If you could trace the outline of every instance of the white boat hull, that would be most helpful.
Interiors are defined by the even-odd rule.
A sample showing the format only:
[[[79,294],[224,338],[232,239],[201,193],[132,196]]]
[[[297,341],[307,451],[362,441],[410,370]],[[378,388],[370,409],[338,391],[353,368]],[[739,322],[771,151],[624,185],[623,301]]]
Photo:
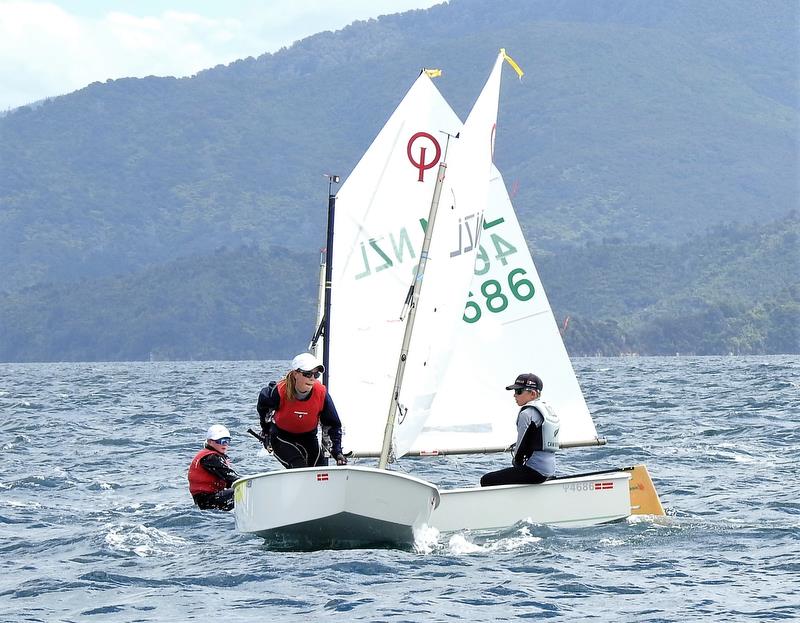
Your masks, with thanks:
[[[408,547],[413,545],[415,532],[429,523],[431,513],[440,500],[436,486],[405,474],[372,468],[336,466],[276,471],[244,477],[235,483],[235,514],[237,531],[256,534],[265,538],[273,545],[297,549],[382,546]]]
[[[539,524],[572,527],[583,527],[621,520],[631,515],[631,501],[629,489],[630,473],[620,471],[595,475],[556,479],[535,485],[511,485],[444,490],[440,491],[441,501],[430,517],[431,525],[441,532],[451,532],[463,530],[484,530],[505,528],[526,520]]]

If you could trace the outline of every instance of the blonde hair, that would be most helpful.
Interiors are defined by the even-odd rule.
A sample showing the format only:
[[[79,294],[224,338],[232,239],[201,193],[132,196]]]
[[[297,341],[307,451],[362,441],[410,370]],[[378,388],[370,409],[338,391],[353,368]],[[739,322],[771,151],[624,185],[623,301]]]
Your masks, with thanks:
[[[296,387],[295,380],[293,374],[294,370],[290,370],[287,374],[285,378],[286,395],[290,399],[297,397]]]

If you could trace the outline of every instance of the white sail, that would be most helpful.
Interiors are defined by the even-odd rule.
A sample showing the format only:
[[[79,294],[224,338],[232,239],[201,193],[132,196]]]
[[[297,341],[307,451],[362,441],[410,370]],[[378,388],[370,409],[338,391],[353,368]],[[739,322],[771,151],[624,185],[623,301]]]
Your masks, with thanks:
[[[415,453],[477,452],[505,448],[516,439],[514,412],[517,408],[510,393],[504,389],[522,372],[534,372],[544,380],[543,397],[561,417],[561,445],[586,444],[596,442],[596,430],[564,345],[562,338],[512,205],[501,174],[493,167],[489,201],[485,212],[482,237],[471,288],[455,343],[455,351],[425,427],[412,446]]]
[[[397,458],[409,451],[429,416],[438,392],[442,387],[463,315],[463,302],[471,281],[488,194],[499,97],[500,78],[504,56],[502,52],[497,58],[487,81],[465,122],[457,140],[451,141],[448,168],[431,248],[430,258],[418,309],[400,402],[408,410],[396,430],[394,446]]]
[[[360,454],[376,454],[380,449],[404,326],[399,316],[418,258],[439,160],[444,154],[445,130],[461,137],[450,141],[447,174],[400,398],[400,413],[394,439],[395,457],[405,453],[495,450],[509,445],[515,438],[513,403],[504,388],[522,371],[537,372],[545,381],[544,397],[562,417],[562,444],[591,443],[597,434],[502,178],[491,162],[503,59],[502,51],[464,127],[426,74],[420,76],[341,189],[337,199],[334,263],[330,388],[346,430],[346,447]],[[459,302],[465,274],[462,263],[474,261],[474,273],[465,308]]]
[[[416,81],[339,191],[336,204],[332,283],[329,390],[337,406],[345,431],[345,448],[360,454],[374,454],[380,451],[404,329],[400,316],[417,263],[440,160],[443,156],[448,134],[457,134],[461,127],[461,122],[424,72]],[[413,396],[405,396],[406,405],[414,405],[419,400]],[[428,333],[423,320],[420,332]]]

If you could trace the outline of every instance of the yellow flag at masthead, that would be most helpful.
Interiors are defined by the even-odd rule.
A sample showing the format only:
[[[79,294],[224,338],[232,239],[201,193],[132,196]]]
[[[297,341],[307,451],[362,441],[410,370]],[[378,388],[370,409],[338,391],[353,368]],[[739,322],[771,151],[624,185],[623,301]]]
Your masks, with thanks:
[[[516,72],[520,80],[524,74],[524,73],[516,62],[509,56],[505,53],[505,48],[501,48],[500,52],[503,56],[504,60],[506,60]]]

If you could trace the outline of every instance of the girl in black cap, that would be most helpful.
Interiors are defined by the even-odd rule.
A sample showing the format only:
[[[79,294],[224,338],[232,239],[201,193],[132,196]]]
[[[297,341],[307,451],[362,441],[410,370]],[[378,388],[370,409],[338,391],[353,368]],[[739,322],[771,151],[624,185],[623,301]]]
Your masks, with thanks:
[[[491,486],[511,484],[535,484],[543,482],[555,474],[555,453],[559,446],[558,435],[560,425],[558,417],[547,404],[540,400],[544,382],[537,375],[530,373],[519,374],[513,384],[505,388],[514,391],[514,400],[520,408],[517,418],[517,440],[513,447],[512,467],[488,473],[481,478],[480,486]]]

